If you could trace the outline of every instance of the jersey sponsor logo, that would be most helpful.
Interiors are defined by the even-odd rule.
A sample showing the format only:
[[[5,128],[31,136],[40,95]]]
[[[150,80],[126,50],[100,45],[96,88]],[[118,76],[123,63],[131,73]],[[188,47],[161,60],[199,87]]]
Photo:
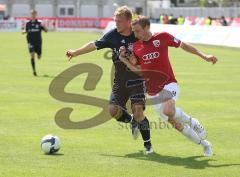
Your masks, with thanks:
[[[28,32],[40,32],[40,29],[29,29]]]
[[[159,47],[160,45],[160,40],[155,40],[154,39],[153,44],[155,47]]]
[[[151,52],[153,53],[149,53],[142,56],[143,61],[146,61],[158,58],[160,55],[160,53],[158,52]]]

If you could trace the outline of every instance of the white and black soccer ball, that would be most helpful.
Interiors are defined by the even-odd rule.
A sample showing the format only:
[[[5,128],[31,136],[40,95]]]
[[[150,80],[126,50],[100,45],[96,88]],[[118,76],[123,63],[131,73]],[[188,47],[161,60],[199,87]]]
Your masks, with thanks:
[[[46,154],[52,154],[58,151],[59,151],[60,147],[60,141],[59,137],[52,135],[47,135],[43,137],[41,141],[41,147],[42,151]]]

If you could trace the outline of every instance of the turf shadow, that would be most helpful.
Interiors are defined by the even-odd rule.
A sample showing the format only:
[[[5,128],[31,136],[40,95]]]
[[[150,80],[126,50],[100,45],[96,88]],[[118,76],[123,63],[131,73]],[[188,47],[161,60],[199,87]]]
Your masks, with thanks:
[[[43,155],[50,156],[64,156],[64,154],[62,153],[53,153],[51,154],[45,154]]]
[[[137,153],[126,154],[125,156],[113,155],[105,154],[101,154],[104,156],[108,156],[124,158],[131,158],[140,160],[156,162],[157,163],[166,164],[174,166],[182,166],[186,168],[193,169],[198,169],[213,168],[217,168],[233,166],[240,166],[240,164],[223,164],[215,165],[208,163],[212,161],[218,161],[216,160],[211,158],[200,156],[180,157],[171,156],[158,154],[159,153],[148,154],[150,155],[144,155],[142,151],[141,151]]]

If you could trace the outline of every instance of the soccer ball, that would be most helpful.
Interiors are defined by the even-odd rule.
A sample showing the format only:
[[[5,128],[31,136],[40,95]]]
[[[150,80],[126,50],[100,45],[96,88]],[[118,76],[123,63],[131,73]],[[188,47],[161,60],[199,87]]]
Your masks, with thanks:
[[[59,137],[52,135],[47,135],[43,137],[41,141],[41,147],[42,151],[46,154],[52,154],[58,151],[59,151],[60,147],[60,141]]]

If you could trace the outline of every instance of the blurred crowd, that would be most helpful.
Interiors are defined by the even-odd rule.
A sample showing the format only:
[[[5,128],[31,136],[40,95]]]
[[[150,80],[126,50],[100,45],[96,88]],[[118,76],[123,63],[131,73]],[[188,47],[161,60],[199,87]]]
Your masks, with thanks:
[[[235,18],[231,17],[231,18],[223,16],[222,16],[218,18],[214,18],[210,16],[206,17],[198,17],[194,16],[184,17],[181,15],[177,17],[176,17],[172,14],[161,14],[159,18],[157,19],[151,18],[151,22],[156,23],[164,24],[181,25],[194,25],[219,26],[233,26],[240,27],[240,16]],[[12,20],[15,18],[8,16],[10,15],[6,15],[4,16],[0,16],[0,20]],[[138,14],[136,13],[135,12],[133,18],[137,18]]]
[[[209,25],[220,26],[240,26],[240,18],[226,18],[223,16],[222,16],[218,18],[214,18],[209,16],[204,18],[205,17],[184,17],[181,15],[177,17],[175,17],[171,14],[169,15],[165,14],[161,14],[159,18],[160,19],[152,19],[152,21],[162,24],[166,24],[181,25],[206,25],[211,26]]]

